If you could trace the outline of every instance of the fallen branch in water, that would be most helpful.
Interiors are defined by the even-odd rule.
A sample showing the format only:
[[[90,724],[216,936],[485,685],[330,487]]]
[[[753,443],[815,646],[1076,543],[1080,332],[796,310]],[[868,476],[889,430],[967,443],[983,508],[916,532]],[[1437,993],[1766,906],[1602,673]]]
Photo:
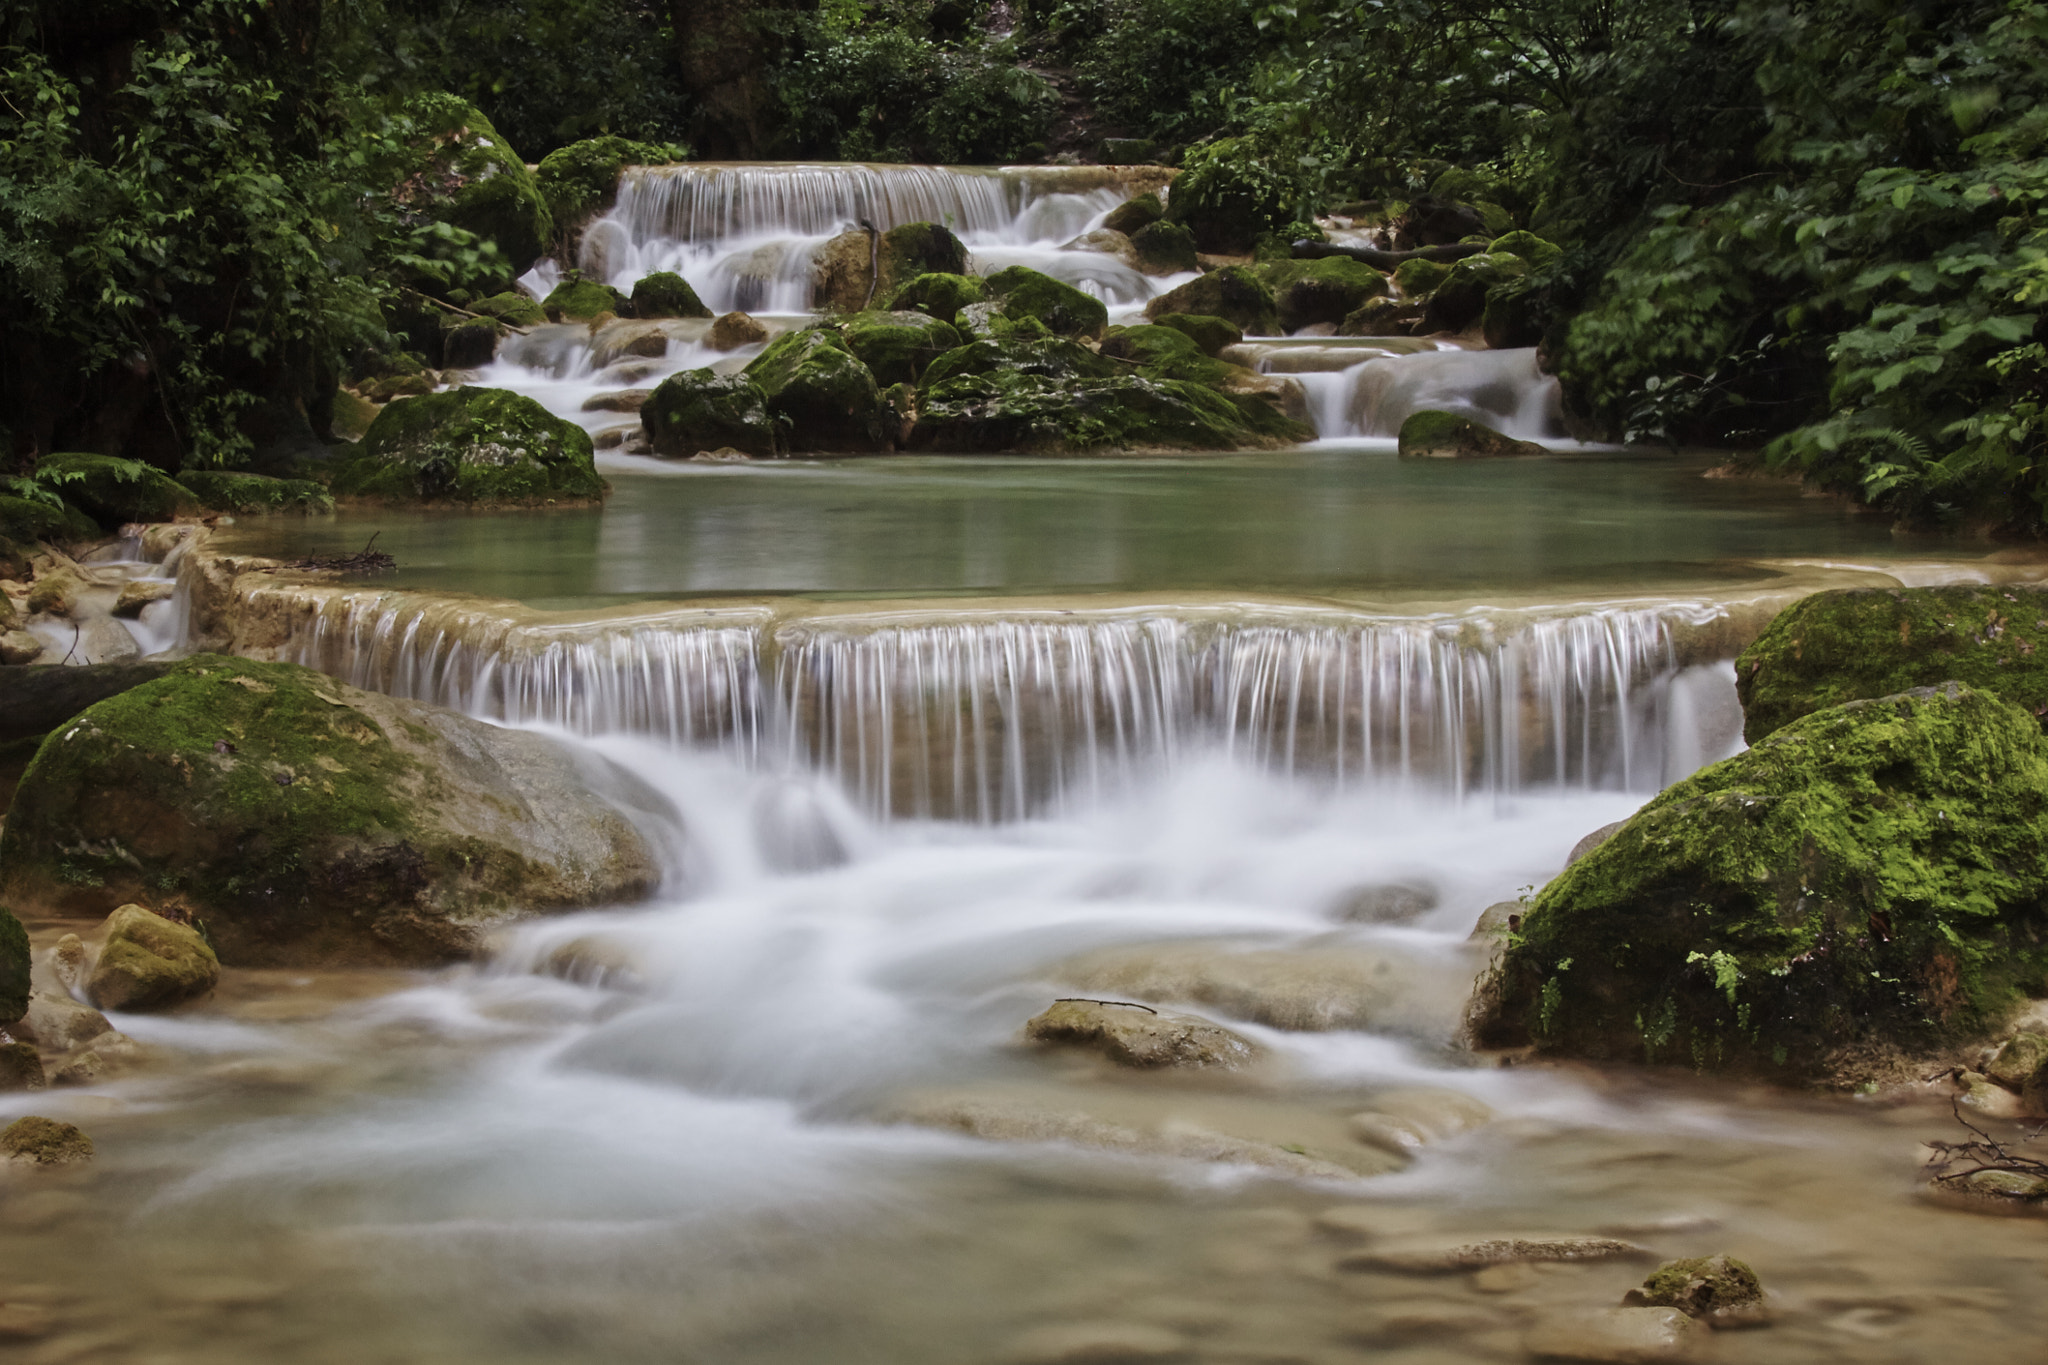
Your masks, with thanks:
[[[2048,1162],[2015,1154],[2000,1142],[1962,1116],[1958,1099],[1952,1099],[1952,1111],[1957,1121],[1975,1135],[1975,1140],[1956,1143],[1932,1141],[1925,1144],[1936,1154],[1927,1162],[1932,1181],[1939,1183],[1961,1182],[1982,1171],[2008,1171],[2029,1176],[2048,1177]],[[2037,1128],[2020,1140],[2024,1143],[2032,1143],[2048,1129]],[[1965,1169],[1950,1170],[1956,1163],[1965,1163]]]
[[[395,558],[388,553],[373,551],[374,543],[381,531],[373,534],[362,551],[346,556],[315,556],[273,566],[267,571],[294,570],[329,571],[347,573],[369,573],[393,570],[396,566]]]

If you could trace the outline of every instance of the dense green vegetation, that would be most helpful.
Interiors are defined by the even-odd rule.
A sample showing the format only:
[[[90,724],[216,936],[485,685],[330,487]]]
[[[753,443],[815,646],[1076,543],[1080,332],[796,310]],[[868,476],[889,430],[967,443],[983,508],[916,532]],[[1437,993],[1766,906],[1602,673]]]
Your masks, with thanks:
[[[6,303],[0,421],[14,473],[51,450],[91,449],[177,468],[270,468],[281,452],[317,450],[337,377],[410,373],[400,352],[429,350],[462,307],[499,296],[535,252],[572,238],[620,162],[682,156],[984,160],[1159,159],[1184,169],[1161,233],[1190,226],[1204,250],[1280,251],[1320,213],[1388,219],[1421,203],[1471,204],[1490,228],[1527,228],[1564,251],[1501,287],[1589,433],[1759,447],[1765,459],[1921,520],[2042,528],[2044,225],[2048,4],[2025,0],[1014,0],[996,10],[985,0],[567,0],[103,0],[87,5],[14,0],[0,15],[0,287]]]

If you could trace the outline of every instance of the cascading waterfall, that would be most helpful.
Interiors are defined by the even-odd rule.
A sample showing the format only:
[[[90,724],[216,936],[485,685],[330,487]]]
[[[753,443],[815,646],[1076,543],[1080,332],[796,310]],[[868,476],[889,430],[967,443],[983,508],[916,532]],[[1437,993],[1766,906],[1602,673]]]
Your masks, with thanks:
[[[1420,410],[1440,410],[1467,417],[1518,439],[1556,443],[1565,439],[1561,389],[1556,378],[1541,371],[1536,349],[1472,350],[1451,347],[1395,352],[1364,338],[1348,346],[1335,339],[1318,339],[1313,345],[1248,344],[1234,349],[1232,357],[1265,373],[1287,375],[1303,386],[1305,405],[1320,438],[1393,439],[1405,420]]]
[[[829,618],[776,623],[738,611],[557,627],[512,624],[477,612],[359,594],[331,598],[292,635],[285,655],[357,685],[450,706],[499,722],[551,724],[589,735],[628,733],[730,749],[751,763],[825,772],[874,813],[1006,821],[1061,806],[1193,751],[1217,751],[1272,771],[1334,782],[1391,781],[1457,794],[1510,792],[1545,783],[1646,792],[1733,748],[1738,727],[1726,664],[1704,667],[1692,640],[1711,636],[1721,609],[1687,603],[1534,617],[1480,612],[1418,619],[1343,618],[1277,623],[1158,613],[873,623]]]

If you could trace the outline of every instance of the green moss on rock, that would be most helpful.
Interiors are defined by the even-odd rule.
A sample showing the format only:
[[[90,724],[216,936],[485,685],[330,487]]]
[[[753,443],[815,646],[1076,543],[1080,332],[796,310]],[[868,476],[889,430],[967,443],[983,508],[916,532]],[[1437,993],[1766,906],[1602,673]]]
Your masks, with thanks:
[[[1158,325],[1112,328],[1102,343],[1100,355],[1128,362],[1147,377],[1185,380],[1212,385],[1220,384],[1231,372],[1233,368],[1207,356],[1190,337],[1178,329]]]
[[[265,513],[288,512],[311,513],[333,511],[333,501],[325,488],[312,481],[219,471],[188,471],[180,479],[208,509],[238,513]]]
[[[1260,236],[1287,223],[1291,217],[1283,202],[1279,181],[1267,167],[1259,148],[1249,138],[1225,138],[1189,149],[1184,158],[1182,171],[1169,191],[1168,212],[1171,219],[1191,229],[1202,251],[1233,254],[1250,252]]]
[[[917,311],[947,323],[953,323],[963,307],[984,301],[987,292],[981,278],[955,273],[927,273],[913,277],[881,300],[881,307],[889,311]]]
[[[420,704],[363,692],[298,666],[202,654],[85,711],[50,734],[25,773],[0,836],[0,885],[11,902],[73,915],[106,914],[123,905],[177,903],[203,918],[222,960],[241,965],[443,961],[470,952],[487,926],[513,912],[615,902],[644,894],[657,875],[650,852],[630,824],[591,792],[594,781],[610,781],[543,737],[495,728]]]
[[[1224,348],[1241,343],[1244,334],[1239,327],[1223,318],[1187,313],[1163,312],[1149,318],[1153,324],[1172,328],[1185,334],[1207,355],[1215,358]]]
[[[758,457],[773,457],[780,449],[777,429],[760,386],[745,375],[719,376],[709,369],[694,369],[665,378],[640,408],[641,425],[657,455],[687,458],[699,452],[730,448]]]
[[[1403,296],[1410,299],[1426,298],[1451,274],[1451,264],[1422,258],[1413,258],[1399,263],[1393,274],[1393,280]]]
[[[884,442],[883,401],[874,376],[833,329],[811,329],[786,334],[773,342],[745,368],[744,374],[762,388],[771,414],[795,451],[879,451]]]
[[[628,166],[666,165],[687,160],[688,150],[675,144],[642,142],[611,135],[585,139],[555,150],[542,159],[535,171],[535,182],[558,226],[564,229],[609,206],[615,195],[622,174]]]
[[[420,133],[396,195],[403,204],[498,244],[515,276],[529,269],[544,251],[553,231],[553,217],[532,172],[481,112],[458,97],[436,92],[415,97],[406,108]]]
[[[1274,289],[1280,328],[1290,332],[1319,323],[1339,323],[1368,299],[1388,294],[1387,276],[1370,266],[1341,256],[1294,263],[1301,268],[1290,272],[1291,277]]]
[[[638,318],[709,318],[714,316],[686,280],[674,272],[661,271],[648,274],[635,283],[631,297],[631,314]]]
[[[631,316],[634,310],[628,297],[609,285],[582,277],[579,272],[571,271],[566,273],[542,303],[543,312],[550,321],[589,321],[605,314],[623,317]]]
[[[911,442],[913,449],[962,453],[1017,451],[1054,454],[1109,450],[1199,449],[1218,450],[1260,447],[1286,440],[1258,431],[1249,412],[1230,397],[1200,384],[1138,377],[1063,379],[1007,368],[943,379],[928,386]]]
[[[1542,445],[1512,438],[1466,416],[1435,410],[1425,410],[1411,415],[1403,422],[1398,435],[1398,454],[1401,459],[1481,459],[1545,455],[1549,453]]]
[[[1058,337],[1015,337],[996,340],[978,340],[952,350],[930,363],[923,380],[928,387],[949,379],[1007,371],[1060,380],[1112,377],[1120,372],[1117,366],[1077,343]]]
[[[31,963],[30,947],[25,930],[13,913],[4,906],[0,906],[0,1025],[12,1023],[25,1015],[29,996]]]
[[[1181,273],[1200,269],[1195,235],[1182,224],[1162,220],[1147,225],[1130,234],[1131,246],[1141,271],[1154,276]]]
[[[1564,255],[1562,248],[1525,230],[1517,230],[1498,237],[1488,247],[1489,254],[1508,254],[1521,258],[1533,269],[1547,265]]]
[[[1457,261],[1429,299],[1428,326],[1433,331],[1460,331],[1482,318],[1489,291],[1528,274],[1530,267],[1527,261],[1517,255],[1483,253]]]
[[[34,482],[52,490],[109,529],[128,523],[164,521],[197,511],[200,504],[188,488],[142,461],[91,453],[69,452],[46,455],[34,466]]]
[[[1791,1077],[1842,1069],[1841,1057],[1876,1047],[1915,1052],[1978,1036],[1995,1024],[2019,995],[2048,986],[2048,745],[2031,715],[1991,694],[1953,683],[1823,710],[1779,728],[1748,751],[1675,784],[1542,890],[1474,1002],[1474,1036],[1488,1046],[1534,1043],[1545,1054],[1765,1071]]]
[[[1165,314],[1180,313],[1221,318],[1239,328],[1244,335],[1272,336],[1279,333],[1279,318],[1273,294],[1263,281],[1244,267],[1231,266],[1212,271],[1149,302],[1145,310],[1146,318],[1154,320]]]
[[[34,1115],[22,1117],[0,1130],[0,1158],[36,1165],[62,1165],[90,1160],[94,1155],[94,1147],[89,1137],[73,1125]]]
[[[68,543],[96,538],[100,533],[99,527],[84,513],[67,503],[52,506],[49,502],[0,495],[0,540],[24,544],[46,541]]]
[[[877,299],[888,298],[904,285],[918,277],[933,274],[964,276],[967,271],[968,253],[960,239],[944,226],[927,222],[901,224],[882,233],[875,247],[878,272],[873,295]]]
[[[555,417],[532,399],[503,390],[466,387],[393,401],[380,412],[361,442],[362,454],[342,467],[332,484],[336,495],[410,501],[515,504],[596,500],[606,491],[595,470],[590,436],[579,426]]]
[[[849,350],[867,367],[877,384],[916,383],[932,360],[962,344],[962,335],[950,324],[915,310],[898,311],[870,311],[853,314],[828,325],[838,332]]]
[[[1744,735],[1752,744],[1798,717],[1852,700],[1886,695],[1951,679],[1994,691],[2040,718],[2048,719],[2048,589],[2023,585],[1971,586],[1917,589],[1858,589],[1821,592],[1802,599],[1777,615],[1737,661],[1737,687],[1744,708]]]
[[[497,319],[514,328],[527,328],[543,324],[547,319],[545,311],[540,303],[525,294],[514,291],[507,291],[478,300],[468,305],[470,312]]]
[[[1056,335],[1077,338],[1098,338],[1107,326],[1107,307],[1099,300],[1063,282],[1025,266],[1011,266],[986,278],[985,285],[991,297],[1001,302],[1003,315],[1013,320],[1035,319]]]
[[[1724,1255],[1673,1260],[1663,1264],[1623,1299],[1626,1306],[1677,1308],[1690,1316],[1721,1325],[1734,1325],[1755,1319],[1764,1307],[1762,1281],[1748,1264]]]
[[[199,930],[157,914],[137,904],[120,906],[106,921],[104,942],[86,989],[93,1002],[102,1009],[144,1011],[162,1009],[212,991],[219,978],[219,961]]]
[[[1111,211],[1102,224],[1105,228],[1132,236],[1151,224],[1162,220],[1166,211],[1157,193],[1148,191],[1128,199]]]

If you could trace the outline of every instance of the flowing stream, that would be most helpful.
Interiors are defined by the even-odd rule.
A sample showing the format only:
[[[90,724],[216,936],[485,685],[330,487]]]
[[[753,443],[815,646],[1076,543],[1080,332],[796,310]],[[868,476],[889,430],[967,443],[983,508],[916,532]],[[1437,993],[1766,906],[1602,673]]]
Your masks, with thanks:
[[[230,971],[215,996],[177,1013],[115,1017],[150,1060],[124,1079],[0,1102],[86,1125],[102,1150],[90,1167],[0,1179],[0,1359],[30,1362],[584,1362],[1303,1365],[1522,1362],[1531,1323],[1613,1306],[1648,1263],[1548,1264],[1497,1275],[1396,1273],[1361,1253],[1539,1233],[1625,1236],[1652,1258],[1727,1252],[1752,1262],[1776,1298],[1776,1325],[1712,1341],[1713,1360],[1871,1364],[2035,1360],[2048,1321],[2040,1224],[1968,1215],[1917,1198],[1921,1141],[1961,1135],[1940,1097],[1814,1098],[1653,1071],[1500,1068],[1458,1045],[1483,914],[1555,876],[1577,840],[1741,743],[1731,660],[1777,606],[1814,587],[2039,577],[2031,559],[1895,541],[1884,527],[1776,487],[1701,479],[1701,462],[1603,452],[1454,469],[1401,467],[1381,440],[1328,440],[1307,452],[1178,462],[796,461],[739,470],[608,457],[617,493],[606,510],[488,519],[368,512],[222,528],[216,549],[290,555],[357,549],[373,531],[402,567],[381,582],[235,585],[271,656],[586,747],[661,793],[665,883],[652,902],[509,924],[480,963],[436,972]],[[951,218],[982,266],[1051,261],[1129,187],[1069,176],[856,167],[637,171],[584,250],[613,281],[678,267],[715,306],[800,307],[787,260],[853,219]],[[1415,405],[1463,405],[1531,434],[1551,430],[1555,401],[1529,356],[1305,339],[1248,341],[1245,362],[1317,381],[1326,435],[1383,436]],[[1023,1021],[1073,994],[1189,1008],[1242,1032],[1263,1054],[1242,1073],[1144,1074],[1022,1044]],[[492,370],[575,416],[611,366],[701,361],[689,342],[611,362],[584,329],[547,329]],[[208,645],[191,554],[178,599],[150,609],[149,639]],[[1399,1155],[1356,1136],[1356,1113],[1426,1115],[1433,1140]],[[1166,282],[1093,275],[1072,273],[1129,309]],[[76,925],[29,918],[39,949]]]

